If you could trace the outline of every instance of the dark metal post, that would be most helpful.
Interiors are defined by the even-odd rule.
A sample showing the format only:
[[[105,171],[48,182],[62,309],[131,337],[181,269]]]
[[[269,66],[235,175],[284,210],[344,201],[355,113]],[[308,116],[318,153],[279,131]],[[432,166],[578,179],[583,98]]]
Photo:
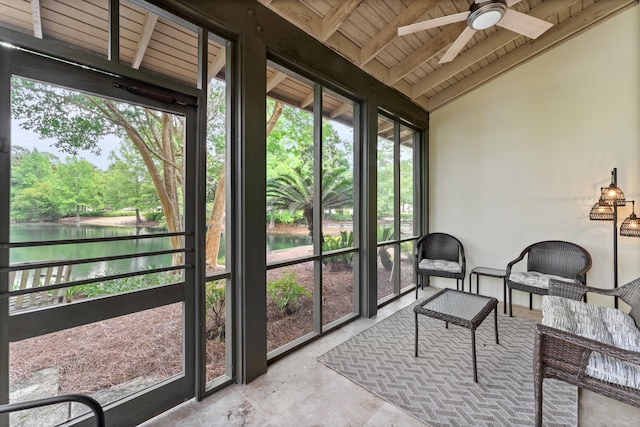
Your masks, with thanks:
[[[614,199],[613,204],[613,235],[614,271],[614,289],[618,289],[618,269],[617,238],[617,200]],[[612,180],[613,184],[617,187],[617,168],[613,168],[612,173]],[[617,310],[618,306],[618,299],[617,295],[614,299],[614,306]]]

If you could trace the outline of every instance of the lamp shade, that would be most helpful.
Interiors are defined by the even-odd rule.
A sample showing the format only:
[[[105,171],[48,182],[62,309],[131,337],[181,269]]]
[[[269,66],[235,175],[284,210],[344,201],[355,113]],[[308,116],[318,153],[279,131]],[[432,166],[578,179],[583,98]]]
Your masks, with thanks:
[[[603,202],[599,201],[599,202],[595,203],[591,210],[589,214],[589,219],[592,220],[611,221],[614,219],[614,215],[612,207]]]
[[[636,237],[640,237],[640,221],[637,217],[635,213],[635,203],[633,203],[633,207],[632,214],[628,218],[624,220],[620,227],[620,235],[623,236]]]
[[[616,185],[612,183],[607,187],[603,188],[601,194],[601,201],[605,202],[606,204],[613,205],[614,203],[618,206],[625,206],[626,203],[625,196],[621,189],[616,186]]]

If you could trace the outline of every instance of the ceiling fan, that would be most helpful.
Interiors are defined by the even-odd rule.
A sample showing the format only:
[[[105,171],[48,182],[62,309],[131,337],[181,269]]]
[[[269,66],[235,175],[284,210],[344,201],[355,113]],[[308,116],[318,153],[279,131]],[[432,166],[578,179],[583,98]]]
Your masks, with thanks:
[[[471,5],[469,11],[449,15],[404,26],[398,28],[398,37],[436,27],[466,20],[467,26],[441,58],[439,63],[451,62],[478,30],[483,30],[495,25],[502,27],[534,39],[538,37],[554,24],[545,21],[508,8],[523,0],[475,0]]]

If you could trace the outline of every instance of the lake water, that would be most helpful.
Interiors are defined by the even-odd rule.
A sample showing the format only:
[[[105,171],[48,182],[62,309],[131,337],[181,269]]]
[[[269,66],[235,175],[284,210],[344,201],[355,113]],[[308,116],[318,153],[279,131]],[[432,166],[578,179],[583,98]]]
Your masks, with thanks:
[[[25,248],[15,248],[10,250],[10,263],[18,263],[32,261],[71,260],[78,259],[110,256],[171,249],[169,238],[153,238],[140,240],[56,245]],[[11,224],[10,234],[12,242],[38,241],[129,236],[133,236],[137,234],[150,234],[147,229],[142,228],[139,233],[135,227],[112,227],[81,224],[54,224],[39,223],[35,224]],[[113,261],[74,265],[72,271],[72,278],[78,279],[103,275],[107,272],[114,272],[137,271],[147,269],[151,265],[158,267],[171,266],[172,255],[160,255],[162,256],[142,257]]]
[[[10,260],[11,264],[33,261],[69,260],[120,255],[171,249],[169,238],[154,238],[140,240],[43,246],[28,248],[14,248],[10,250]],[[149,234],[161,232],[144,228],[103,226],[76,224],[33,223],[35,224],[11,224],[10,241],[14,243],[21,242],[66,240],[71,239],[134,236],[138,234]],[[162,255],[88,264],[73,265],[72,276],[75,280],[103,275],[107,272],[122,272],[143,270],[152,265],[156,267],[171,266],[172,255]],[[278,235],[267,235],[267,251],[283,249],[311,244],[311,236],[299,235]],[[224,238],[221,243],[220,255],[224,256]]]

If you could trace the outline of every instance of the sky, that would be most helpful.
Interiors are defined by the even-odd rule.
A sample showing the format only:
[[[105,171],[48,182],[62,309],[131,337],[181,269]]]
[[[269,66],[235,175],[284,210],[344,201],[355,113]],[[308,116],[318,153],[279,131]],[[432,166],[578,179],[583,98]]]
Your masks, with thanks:
[[[11,135],[12,145],[19,146],[29,150],[36,148],[41,152],[47,152],[57,156],[63,161],[69,154],[57,150],[54,139],[42,139],[37,133],[20,128],[18,120],[12,120],[11,125]],[[101,155],[97,156],[91,152],[80,150],[77,156],[90,162],[100,169],[106,170],[109,164],[108,156],[110,152],[118,146],[119,140],[115,137],[102,138],[99,145],[102,149]]]

